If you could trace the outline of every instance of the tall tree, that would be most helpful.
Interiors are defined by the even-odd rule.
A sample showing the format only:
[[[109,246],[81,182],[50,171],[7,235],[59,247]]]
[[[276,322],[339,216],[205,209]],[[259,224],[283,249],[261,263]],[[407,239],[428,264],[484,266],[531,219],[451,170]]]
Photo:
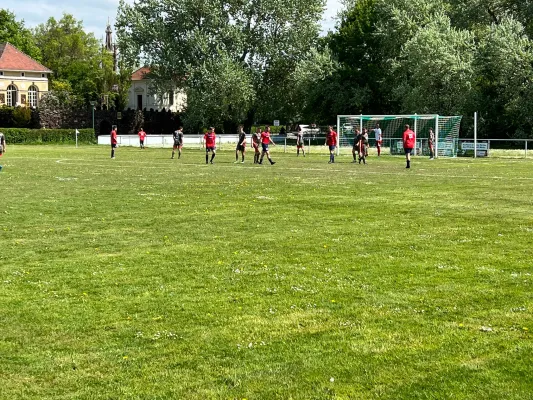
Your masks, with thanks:
[[[99,92],[97,84],[103,73],[100,65],[110,66],[113,62],[105,59],[109,57],[101,51],[101,44],[95,39],[93,34],[84,32],[82,21],[78,21],[71,14],[64,14],[59,21],[52,17],[44,24],[38,25],[35,29],[36,42],[43,54],[43,63],[55,73],[51,77],[53,87],[71,88],[73,93],[81,96],[88,100],[98,98]]]
[[[323,12],[324,0],[185,0],[178,2],[170,0],[154,0],[130,5],[121,0],[117,18],[119,45],[122,55],[130,66],[144,64],[152,66],[152,74],[156,87],[170,85],[184,88],[195,105],[194,114],[204,115],[209,124],[235,123],[246,115],[248,124],[268,113],[273,99],[283,90],[288,76],[317,41],[319,32],[319,21]],[[205,76],[216,77],[216,86],[220,86],[226,94],[228,90],[240,94],[242,102],[228,102],[224,110],[216,110],[220,105],[206,97]],[[203,98],[200,103],[193,100]]]
[[[23,52],[38,61],[42,61],[40,48],[36,44],[32,33],[29,29],[25,28],[24,21],[17,21],[15,15],[7,9],[0,9],[0,43],[9,42]]]

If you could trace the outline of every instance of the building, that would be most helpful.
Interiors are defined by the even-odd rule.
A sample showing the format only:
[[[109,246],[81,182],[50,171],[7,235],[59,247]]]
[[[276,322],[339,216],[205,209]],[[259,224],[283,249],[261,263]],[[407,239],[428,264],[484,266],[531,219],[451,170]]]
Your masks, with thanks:
[[[0,43],[0,106],[23,106],[38,107],[41,96],[48,92],[49,84],[48,78],[52,71],[42,65],[9,43]]]
[[[128,108],[135,109],[153,109],[159,111],[163,109],[169,110],[173,112],[182,112],[186,105],[186,94],[182,91],[176,90],[172,90],[162,95],[154,93],[149,76],[150,70],[148,67],[142,67],[133,73],[131,78],[132,82],[129,92],[128,103]]]

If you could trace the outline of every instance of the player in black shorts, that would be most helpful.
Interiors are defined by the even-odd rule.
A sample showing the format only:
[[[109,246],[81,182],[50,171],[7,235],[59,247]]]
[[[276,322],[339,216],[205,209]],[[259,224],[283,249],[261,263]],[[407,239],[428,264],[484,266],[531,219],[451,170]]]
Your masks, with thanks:
[[[244,132],[243,125],[239,125],[238,130],[238,132],[239,136],[235,154],[237,160],[233,163],[238,163],[238,153],[241,152],[242,158],[241,164],[242,163],[244,163],[245,156],[246,142],[246,133]]]
[[[174,143],[173,146],[172,157],[170,158],[174,159],[176,149],[178,149],[178,159],[180,159],[182,153],[183,141],[183,127],[180,126],[173,134]]]
[[[360,144],[362,135],[361,134],[359,130],[360,129],[355,129],[354,135],[354,139],[352,151],[353,159],[353,163],[356,163],[357,161],[357,156],[359,153]]]

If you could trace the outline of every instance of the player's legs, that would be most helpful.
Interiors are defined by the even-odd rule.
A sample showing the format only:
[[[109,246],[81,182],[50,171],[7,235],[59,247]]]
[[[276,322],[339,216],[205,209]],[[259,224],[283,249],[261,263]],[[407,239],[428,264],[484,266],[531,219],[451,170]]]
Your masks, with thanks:
[[[173,147],[171,159],[174,159],[177,146],[175,144]]]
[[[115,151],[116,145],[111,145],[111,158],[114,159],[115,157]]]
[[[206,154],[205,156],[206,164],[210,163],[209,162],[209,148],[206,148]]]
[[[381,145],[380,141],[377,141],[376,146],[377,148],[378,158],[381,154]]]
[[[406,161],[406,168],[409,169],[410,167],[411,159],[411,155],[412,149],[405,149]]]
[[[212,155],[210,161],[211,164],[215,163],[213,161],[216,155],[216,148],[213,148],[212,151]]]
[[[182,146],[180,146],[182,145],[178,146],[178,159],[180,159],[182,154]]]
[[[245,155],[246,151],[245,147],[242,148],[241,157],[242,157],[241,159],[241,163],[244,163],[245,159]]]

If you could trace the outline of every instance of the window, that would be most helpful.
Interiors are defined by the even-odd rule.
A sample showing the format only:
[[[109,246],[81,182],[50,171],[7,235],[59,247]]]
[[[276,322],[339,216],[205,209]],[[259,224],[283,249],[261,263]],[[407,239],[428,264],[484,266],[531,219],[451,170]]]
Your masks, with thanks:
[[[21,74],[22,77],[25,77],[25,73],[23,71]]]
[[[47,75],[43,73],[42,76],[42,78],[45,78],[46,76]]]
[[[34,85],[33,85],[29,87],[28,92],[28,103],[30,107],[32,107],[36,108],[38,103],[38,88]]]
[[[172,91],[170,91],[168,95],[169,97],[169,105],[172,106],[174,105],[174,92]]]
[[[17,88],[13,85],[9,85],[7,88],[7,106],[15,107],[17,104],[17,98],[18,93]]]
[[[0,76],[3,76],[4,74],[4,72],[2,71],[0,71]]]

